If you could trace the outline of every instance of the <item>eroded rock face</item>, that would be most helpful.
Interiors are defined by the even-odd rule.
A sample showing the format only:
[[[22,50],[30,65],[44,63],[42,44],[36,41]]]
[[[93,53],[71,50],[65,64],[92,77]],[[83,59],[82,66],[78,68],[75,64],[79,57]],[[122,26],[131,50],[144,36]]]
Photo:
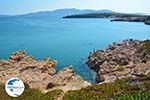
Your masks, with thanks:
[[[61,89],[65,91],[71,90],[73,90],[69,87],[74,86],[75,89],[79,89],[86,86],[90,85],[89,83],[85,81],[73,71],[72,67],[65,68],[59,72],[57,74],[55,68],[57,61],[53,60],[52,60],[48,58],[44,60],[38,61],[36,60],[32,57],[27,55],[25,51],[19,51],[14,53],[13,53],[8,60],[0,60],[0,82],[4,84],[10,78],[14,77],[18,77],[21,79],[31,87],[29,88],[32,88],[42,90],[46,90]]]
[[[150,50],[146,49],[144,46],[146,41],[129,40],[125,40],[121,43],[114,43],[111,45],[105,50],[98,50],[90,55],[88,58],[88,61],[86,62],[90,68],[97,72],[97,79],[96,77],[97,82],[103,82],[101,81],[109,82],[116,81],[114,80],[130,77],[134,77],[134,78],[150,74]]]

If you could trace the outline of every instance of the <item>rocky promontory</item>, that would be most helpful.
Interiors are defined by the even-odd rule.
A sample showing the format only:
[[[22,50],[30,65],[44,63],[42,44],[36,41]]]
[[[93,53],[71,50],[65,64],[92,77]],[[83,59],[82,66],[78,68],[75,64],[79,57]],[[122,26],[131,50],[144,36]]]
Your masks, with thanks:
[[[142,22],[146,24],[146,25],[150,25],[150,15],[145,15],[137,14],[133,14],[119,13],[89,13],[87,14],[82,14],[70,15],[62,17],[64,18],[107,18],[111,20],[109,21],[116,21],[131,22]]]
[[[132,78],[136,78],[144,76],[150,75],[150,42],[149,40],[141,41],[135,40],[129,39],[131,40],[124,40],[123,42],[117,43],[113,43],[111,46],[110,44],[106,50],[97,50],[97,51],[90,54],[86,63],[87,63],[87,65],[97,73],[97,75],[96,79],[98,83],[101,82],[112,82],[116,80],[132,77]]]
[[[24,83],[28,84],[30,88],[36,89],[40,90],[44,92],[53,90],[58,89],[60,89],[64,91],[65,92],[69,90],[76,90],[87,86],[91,84],[83,80],[80,76],[76,74],[71,66],[65,68],[57,73],[55,69],[55,67],[57,63],[57,61],[48,58],[39,61],[32,57],[27,55],[28,54],[24,51],[17,51],[10,56],[8,60],[0,60],[0,83],[3,84],[10,78],[17,77],[23,80]]]

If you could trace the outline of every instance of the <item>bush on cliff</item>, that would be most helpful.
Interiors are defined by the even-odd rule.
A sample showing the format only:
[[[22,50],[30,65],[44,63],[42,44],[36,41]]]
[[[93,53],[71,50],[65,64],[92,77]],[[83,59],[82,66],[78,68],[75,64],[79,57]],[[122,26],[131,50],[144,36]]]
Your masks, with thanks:
[[[150,51],[150,40],[145,40],[147,41],[144,41],[143,47],[149,51]]]
[[[149,100],[150,96],[150,76],[145,76],[135,79],[127,78],[129,79],[118,80],[114,82],[101,84],[94,85],[83,88],[81,90],[69,91],[64,95],[63,100],[113,100]],[[55,90],[44,94],[37,90],[31,89],[26,84],[26,88],[24,92],[21,96],[17,98],[13,98],[7,95],[4,88],[4,85],[0,85],[0,98],[2,98],[2,100],[56,100],[53,98],[59,97],[62,92],[61,90]]]
[[[118,80],[114,82],[110,83],[106,83],[99,85],[95,85],[87,87],[77,91],[71,91],[66,93],[64,97],[64,100],[112,100],[112,97],[115,100],[150,100],[146,98],[150,98],[150,92],[148,92],[150,89],[150,77],[148,76],[143,77],[138,79],[130,79]],[[145,98],[143,99],[135,99],[137,98]],[[141,84],[136,84],[139,83]],[[131,98],[133,99],[130,99]]]
[[[53,99],[62,93],[62,91],[60,90],[56,90],[49,92],[45,94],[40,92],[40,91],[34,89],[30,89],[27,84],[26,86],[25,84],[26,88],[23,94],[20,96],[16,98],[8,96],[6,92],[5,91],[4,85],[0,85],[0,100],[55,100]]]

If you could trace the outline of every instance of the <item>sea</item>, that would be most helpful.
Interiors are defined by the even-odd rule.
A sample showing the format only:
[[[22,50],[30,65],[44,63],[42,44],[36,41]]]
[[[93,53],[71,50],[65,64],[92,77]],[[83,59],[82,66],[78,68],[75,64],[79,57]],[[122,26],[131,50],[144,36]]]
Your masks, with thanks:
[[[50,58],[58,61],[58,63],[56,67],[57,71],[59,71],[65,67],[72,65],[74,70],[77,74],[81,75],[82,78],[90,82],[94,82],[95,76],[95,72],[90,69],[89,68],[85,63],[90,53],[96,50],[101,49],[105,50],[109,44],[111,44],[114,42],[121,42],[122,40],[129,39],[136,39],[141,40],[150,39],[150,26],[143,24],[145,23],[127,22],[111,22],[110,19],[75,19],[51,18],[47,19],[41,18],[40,19],[36,18],[13,18],[15,19],[9,18],[5,18],[7,19],[0,19],[0,59],[8,59],[11,54],[16,51],[21,50],[25,50],[28,54],[29,55],[33,56],[36,60],[41,60],[45,58],[50,57]]]

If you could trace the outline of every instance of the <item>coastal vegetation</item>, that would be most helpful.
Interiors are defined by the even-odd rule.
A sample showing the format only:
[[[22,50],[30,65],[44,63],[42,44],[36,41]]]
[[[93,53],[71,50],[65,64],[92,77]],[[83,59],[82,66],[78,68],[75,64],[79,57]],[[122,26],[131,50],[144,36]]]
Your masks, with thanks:
[[[62,90],[56,90],[49,92],[45,94],[38,90],[34,89],[30,89],[28,85],[26,83],[25,88],[26,86],[24,93],[20,96],[16,98],[8,96],[6,92],[5,91],[4,85],[1,84],[0,87],[0,96],[2,99],[0,100],[53,100],[57,97],[59,97],[59,96],[62,92]]]
[[[71,91],[65,94],[64,99],[65,100],[113,100],[111,99],[116,100],[149,100],[150,96],[150,92],[148,92],[150,89],[149,85],[150,83],[150,78],[149,76],[145,76],[147,77],[144,77],[136,79],[128,78],[129,79],[116,80],[115,82],[107,83],[100,84],[87,87],[80,90],[75,91]],[[141,84],[134,84],[135,82],[139,82]],[[133,99],[130,99],[131,98]],[[143,99],[140,99],[141,98]]]
[[[149,51],[150,51],[150,40],[148,40],[144,41],[143,49],[144,48]]]
[[[79,90],[69,91],[68,92],[64,94],[64,92],[60,90],[56,90],[49,92],[45,94],[40,92],[39,90],[32,89],[31,90],[27,84],[26,83],[26,88],[24,94],[17,98],[13,98],[7,95],[4,89],[4,85],[0,85],[0,95],[3,99],[4,100],[149,100],[150,96],[150,85],[149,87],[150,81],[150,76],[144,76],[142,77],[134,79],[132,78],[117,80],[114,82],[99,84],[86,87]]]
[[[138,92],[140,93],[136,93],[131,95],[123,95],[116,97],[114,97],[114,100],[149,100],[150,96],[150,93],[148,92],[144,92],[146,93]]]

